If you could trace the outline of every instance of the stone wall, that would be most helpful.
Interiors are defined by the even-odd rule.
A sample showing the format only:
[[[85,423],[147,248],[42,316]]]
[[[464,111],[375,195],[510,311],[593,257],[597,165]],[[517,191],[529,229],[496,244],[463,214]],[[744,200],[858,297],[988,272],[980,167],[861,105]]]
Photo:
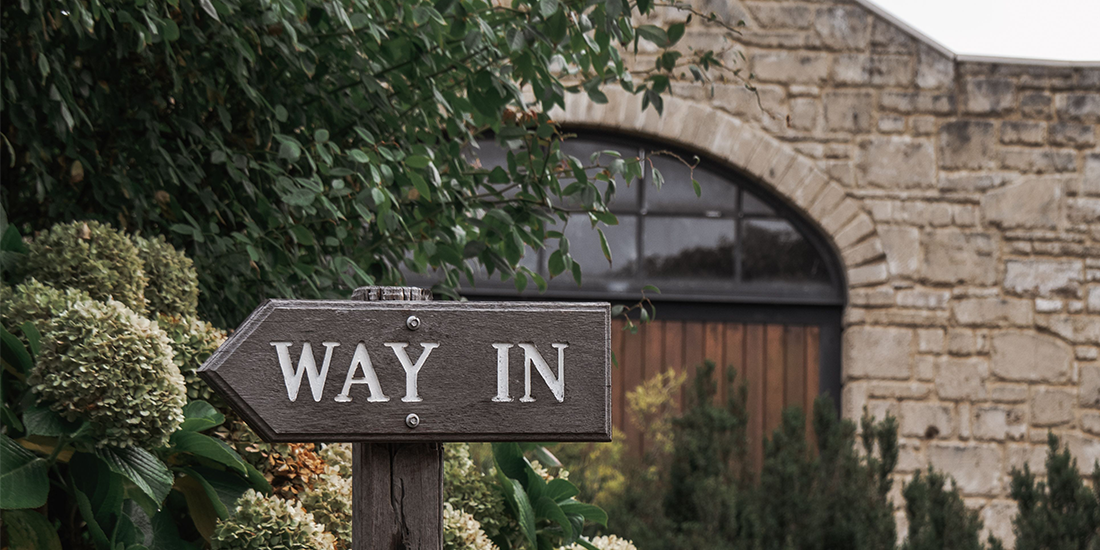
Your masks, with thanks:
[[[1100,152],[1100,64],[1078,66],[959,58],[863,3],[827,1],[817,2],[713,0],[695,4],[699,10],[747,23],[737,40],[718,27],[692,23],[679,46],[716,50],[731,45],[724,59],[752,74],[755,94],[739,83],[677,84],[662,117],[641,110],[637,99],[609,89],[610,103],[601,106],[573,96],[558,117],[562,121],[635,133],[685,146],[740,168],[782,196],[822,228],[846,263],[849,293],[843,344],[843,414],[856,419],[865,405],[879,417],[888,412],[900,418],[902,478],[930,464],[954,476],[971,506],[980,509],[988,529],[1010,543],[1014,504],[1007,496],[1010,469],[1027,464],[1042,471],[1048,430],[1062,436],[1085,469],[1100,458]],[[640,67],[652,67],[651,51],[629,56]],[[658,18],[667,23],[685,15],[667,8]]]

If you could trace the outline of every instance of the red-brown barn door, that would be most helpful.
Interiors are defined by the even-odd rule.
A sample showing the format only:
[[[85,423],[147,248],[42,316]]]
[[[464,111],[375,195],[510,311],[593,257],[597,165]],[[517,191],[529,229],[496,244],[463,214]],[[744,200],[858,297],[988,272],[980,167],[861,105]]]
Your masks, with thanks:
[[[626,395],[646,380],[664,371],[688,372],[688,380],[680,394],[674,396],[678,410],[682,410],[684,392],[688,391],[696,367],[709,358],[720,367],[732,366],[738,372],[734,384],[747,383],[747,408],[749,416],[749,438],[753,463],[759,466],[763,455],[763,438],[780,424],[782,409],[798,405],[807,415],[807,426],[813,401],[820,392],[820,328],[814,325],[776,324],[749,324],[719,321],[654,321],[640,327],[636,335],[622,329],[625,322],[616,319],[613,323],[612,347],[619,364],[613,370],[613,424],[624,433],[631,448],[638,453],[645,452],[646,442],[636,423],[629,418]],[[723,403],[732,390],[724,376],[718,376],[718,398]]]

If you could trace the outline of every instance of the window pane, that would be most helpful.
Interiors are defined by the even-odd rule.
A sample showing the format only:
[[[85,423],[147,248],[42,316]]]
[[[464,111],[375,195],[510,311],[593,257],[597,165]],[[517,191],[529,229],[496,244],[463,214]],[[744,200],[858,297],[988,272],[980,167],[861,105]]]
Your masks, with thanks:
[[[679,218],[647,217],[644,222],[645,272],[647,276],[685,278],[730,278],[734,277],[734,248],[736,227],[733,219]]]
[[[829,276],[824,262],[813,247],[790,222],[783,220],[746,220],[744,226],[742,272],[744,281],[828,282]]]
[[[661,190],[652,185],[646,189],[646,208],[651,212],[705,212],[709,211],[731,213],[736,209],[737,187],[716,172],[697,167],[694,172],[694,179],[700,183],[701,193],[698,197],[693,189],[691,169],[678,159],[658,155],[651,158],[653,164],[665,180]]]
[[[742,196],[742,211],[748,215],[775,215],[775,211],[755,196],[746,191]]]
[[[617,145],[603,141],[583,139],[578,138],[562,141],[561,150],[563,154],[575,157],[581,162],[582,166],[592,166],[590,159],[593,153],[610,150],[618,152],[623,160],[636,159],[639,155],[639,149]],[[628,185],[621,176],[616,176],[616,193],[611,205],[615,210],[637,210],[639,187],[638,182],[632,182]],[[604,168],[611,164],[617,158],[610,155],[600,155],[597,159],[597,163]],[[593,182],[601,194],[605,193],[607,188],[607,182]],[[592,168],[585,171],[591,179],[599,173],[600,169]],[[561,178],[563,188],[571,182],[574,178]]]

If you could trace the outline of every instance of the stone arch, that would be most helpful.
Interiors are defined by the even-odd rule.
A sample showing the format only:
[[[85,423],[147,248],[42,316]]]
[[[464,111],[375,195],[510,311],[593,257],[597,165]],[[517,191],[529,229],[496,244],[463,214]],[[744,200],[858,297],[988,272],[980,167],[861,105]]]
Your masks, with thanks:
[[[716,109],[677,97],[665,97],[663,117],[652,108],[642,111],[642,97],[616,88],[604,88],[609,103],[598,104],[579,94],[568,94],[565,99],[565,109],[555,108],[550,114],[555,121],[572,126],[617,131],[664,141],[704,154],[741,170],[788,203],[806,219],[817,227],[843,261],[847,288],[853,288],[884,283],[890,278],[883,247],[874,221],[863,208],[862,200],[848,195],[842,186],[828,177],[814,162],[788,144],[772,137],[764,131]]]

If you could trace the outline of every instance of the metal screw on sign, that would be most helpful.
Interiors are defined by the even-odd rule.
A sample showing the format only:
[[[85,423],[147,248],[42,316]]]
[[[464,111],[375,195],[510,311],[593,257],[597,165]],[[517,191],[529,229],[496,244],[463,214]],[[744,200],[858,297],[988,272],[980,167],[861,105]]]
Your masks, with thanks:
[[[421,320],[416,316],[409,316],[406,321],[406,327],[410,330],[416,331],[421,325]]]
[[[420,421],[418,415],[414,413],[411,413],[406,417],[405,422],[410,429],[415,428],[419,425]]]

